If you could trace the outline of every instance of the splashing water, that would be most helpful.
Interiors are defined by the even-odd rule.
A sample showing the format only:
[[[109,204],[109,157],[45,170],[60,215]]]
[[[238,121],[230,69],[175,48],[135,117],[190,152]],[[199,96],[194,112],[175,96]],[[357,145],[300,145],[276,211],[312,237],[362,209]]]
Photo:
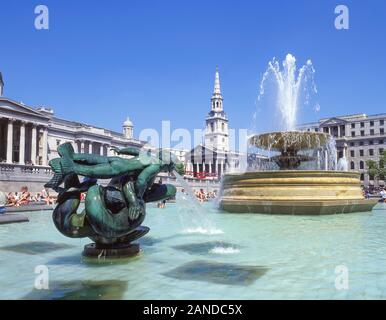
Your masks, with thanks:
[[[305,134],[303,135],[296,135],[294,131],[289,131],[287,132],[282,132],[279,137],[283,139],[284,145],[290,146],[298,143],[301,147],[297,154],[308,157],[308,160],[304,160],[296,170],[337,170],[338,166],[336,143],[335,139],[330,136],[327,139]],[[246,171],[263,171],[278,170],[280,169],[274,158],[280,155],[280,151],[278,151],[276,146],[278,142],[277,137],[277,132],[272,132],[274,133],[265,134],[263,138],[255,138],[254,142],[260,143],[264,141],[264,148],[262,149],[257,147],[252,143],[249,149],[248,167]],[[260,158],[256,157],[256,153],[267,158]]]
[[[208,214],[201,205],[197,199],[192,189],[179,173],[173,170],[173,174],[174,174],[178,183],[185,189],[184,193],[181,192],[177,194],[177,200],[179,203],[179,210],[181,223],[188,226],[182,231],[185,233],[195,233],[209,235],[214,235],[221,234],[224,232],[217,228],[214,223],[210,218]],[[189,221],[184,222],[183,218],[187,216],[185,215],[188,214]]]
[[[268,80],[272,80],[275,86],[276,95],[275,96],[275,102],[276,106],[275,115],[279,117],[279,122],[280,126],[276,130],[285,131],[291,131],[296,129],[299,108],[301,104],[301,96],[304,97],[304,105],[308,105],[312,94],[316,94],[317,92],[316,86],[314,80],[314,75],[315,71],[312,64],[311,60],[308,60],[307,63],[298,70],[296,64],[296,58],[292,54],[288,54],[282,64],[284,69],[280,69],[280,64],[275,58],[269,62],[268,67],[263,76],[260,86],[260,90],[258,98],[258,102],[261,101],[266,91],[266,87]],[[318,112],[321,108],[317,103],[314,108],[314,111]],[[301,93],[305,94],[302,96]]]
[[[284,60],[281,64],[275,57],[270,61],[260,83],[259,92],[256,111],[253,116],[252,129],[249,134],[248,140],[263,132],[271,132],[272,136],[263,148],[249,144],[247,154],[247,165],[245,171],[278,170],[279,166],[277,161],[282,151],[270,146],[271,141],[274,147],[277,142],[275,138],[276,132],[280,132],[284,142],[284,153],[286,150],[285,144],[299,145],[297,155],[304,159],[297,169],[302,170],[337,170],[337,154],[335,140],[331,138],[327,141],[312,142],[316,135],[293,135],[292,132],[297,131],[298,121],[303,121],[312,114],[320,112],[320,105],[313,99],[317,93],[316,85],[314,80],[315,70],[310,59],[301,68],[297,69],[296,58],[288,53]],[[313,113],[302,109],[306,106],[310,107],[314,104]],[[293,141],[294,137],[300,141]]]
[[[334,138],[332,137],[330,137],[326,146],[326,155],[324,159],[325,163],[324,168],[326,170],[337,170],[337,161],[338,163],[337,155],[336,142]]]
[[[219,235],[224,233],[222,230],[210,227],[211,228],[194,227],[196,228],[185,228],[182,232],[182,233],[189,234],[194,234],[211,235]]]
[[[223,255],[231,254],[235,254],[240,252],[240,250],[236,248],[231,247],[227,247],[217,246],[210,250],[210,253],[215,254],[225,254]]]

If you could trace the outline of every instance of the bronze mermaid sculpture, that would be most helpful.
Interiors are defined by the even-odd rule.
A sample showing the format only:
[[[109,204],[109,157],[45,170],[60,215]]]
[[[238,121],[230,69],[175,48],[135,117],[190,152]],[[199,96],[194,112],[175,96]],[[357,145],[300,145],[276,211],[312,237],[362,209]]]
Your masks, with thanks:
[[[102,253],[113,257],[128,254],[133,252],[132,242],[146,234],[150,229],[141,225],[144,220],[146,212],[146,203],[170,199],[176,195],[176,189],[173,185],[155,183],[155,179],[160,172],[173,172],[177,161],[174,155],[162,150],[155,156],[148,151],[132,147],[121,149],[113,148],[118,155],[131,156],[131,158],[125,158],[118,156],[104,156],[89,154],[75,153],[71,143],[65,143],[58,147],[59,158],[52,159],[49,163],[54,173],[53,177],[45,186],[53,189],[58,192],[57,205],[53,213],[53,220],[56,227],[63,235],[73,238],[90,238],[96,243],[85,247],[84,255],[98,256]],[[81,200],[81,195],[86,191],[85,208],[81,213],[77,213]],[[106,186],[98,185],[98,179],[112,179]],[[79,181],[79,176],[84,176],[83,182]],[[139,251],[139,246],[135,246],[135,253]]]

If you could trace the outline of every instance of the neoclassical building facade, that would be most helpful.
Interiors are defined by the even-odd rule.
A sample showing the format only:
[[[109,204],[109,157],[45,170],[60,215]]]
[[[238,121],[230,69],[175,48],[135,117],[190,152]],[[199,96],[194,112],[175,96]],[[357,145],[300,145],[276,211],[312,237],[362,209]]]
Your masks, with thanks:
[[[0,189],[16,191],[24,183],[31,186],[36,181],[41,189],[43,183],[49,179],[51,174],[48,161],[58,156],[57,148],[61,143],[70,142],[73,146],[76,152],[105,155],[113,155],[111,147],[121,148],[131,146],[142,147],[145,143],[134,138],[133,133],[134,125],[128,118],[123,124],[122,132],[115,131],[57,117],[52,109],[41,107],[35,108],[2,96],[4,84],[0,73]]]
[[[361,175],[361,180],[364,185],[385,186],[385,180],[373,177],[368,174],[368,169],[366,163],[367,160],[373,160],[378,162],[381,154],[386,150],[386,113],[371,115],[362,114],[346,115],[320,119],[318,122],[306,124],[299,126],[300,130],[312,131],[329,133],[335,138],[337,151],[337,159],[341,158],[345,155],[349,166],[349,170],[354,171],[359,171]]]
[[[110,148],[113,146],[119,147],[136,146],[141,147],[144,143],[133,138],[133,123],[128,118],[123,125],[123,133],[63,119],[54,116],[53,110],[44,108],[33,108],[7,98],[0,97],[0,162],[10,164],[47,166],[49,160],[58,156],[57,151],[57,147],[61,144],[67,142],[72,143],[75,151],[89,154],[112,155]]]

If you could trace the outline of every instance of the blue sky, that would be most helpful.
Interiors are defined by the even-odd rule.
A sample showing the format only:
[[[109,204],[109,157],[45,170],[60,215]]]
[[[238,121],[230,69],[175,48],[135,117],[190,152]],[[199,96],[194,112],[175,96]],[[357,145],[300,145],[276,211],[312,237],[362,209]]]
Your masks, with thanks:
[[[143,128],[160,128],[162,120],[171,120],[173,128],[202,128],[209,108],[216,64],[219,66],[225,107],[232,128],[248,128],[256,106],[259,82],[269,60],[275,56],[281,60],[288,53],[294,54],[301,65],[311,58],[315,66],[321,117],[352,113],[386,113],[386,0],[356,1],[289,1],[279,0],[261,1],[145,0],[77,1],[73,0],[57,1],[2,0],[0,14],[1,39],[0,68],[6,83],[5,96],[33,106],[51,106],[58,116],[120,131],[122,123],[127,115],[134,121],[136,135]],[[39,31],[34,28],[34,7],[42,3],[50,8],[50,30]],[[334,10],[337,4],[346,4],[350,10],[350,30],[339,31],[334,28]]]

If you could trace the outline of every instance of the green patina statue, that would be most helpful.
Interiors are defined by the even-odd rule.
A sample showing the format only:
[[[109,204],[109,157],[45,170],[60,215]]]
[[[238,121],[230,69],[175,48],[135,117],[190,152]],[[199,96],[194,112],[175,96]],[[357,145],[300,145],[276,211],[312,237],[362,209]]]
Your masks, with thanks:
[[[172,172],[177,162],[176,158],[169,152],[160,150],[156,156],[147,151],[132,147],[121,149],[112,149],[119,155],[133,156],[129,159],[117,156],[111,157],[88,154],[75,153],[71,143],[65,143],[58,147],[59,158],[52,159],[49,164],[54,172],[54,176],[45,186],[53,189],[58,192],[58,203],[53,213],[53,218],[55,225],[60,232],[66,236],[74,238],[82,238],[87,237],[96,242],[86,246],[83,255],[88,256],[100,256],[119,257],[131,255],[139,251],[139,246],[131,243],[147,233],[150,229],[141,225],[144,220],[146,211],[145,204],[168,199],[174,197],[177,189],[172,185],[155,183],[155,179],[160,172]],[[86,191],[85,208],[81,213],[77,212],[81,199],[81,195]],[[112,179],[106,186],[98,185],[96,179]],[[84,176],[84,180],[80,182],[78,176]]]

